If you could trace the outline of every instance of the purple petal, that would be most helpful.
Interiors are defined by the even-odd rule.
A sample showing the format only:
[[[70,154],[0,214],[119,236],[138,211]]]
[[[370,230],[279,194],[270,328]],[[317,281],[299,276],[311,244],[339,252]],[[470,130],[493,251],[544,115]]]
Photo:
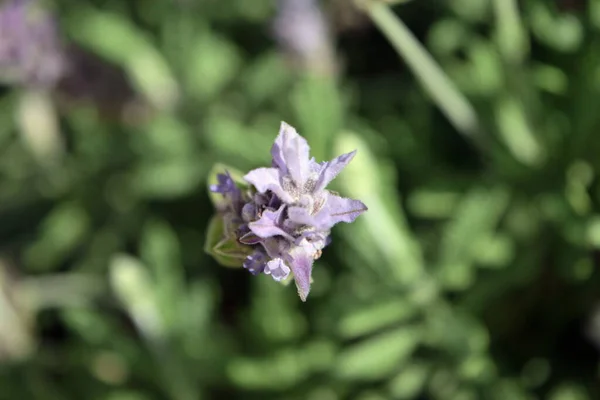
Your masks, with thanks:
[[[286,135],[285,131],[288,129],[289,125],[284,122],[281,122],[279,133],[271,149],[272,161],[274,167],[279,169],[282,175],[287,175],[288,172],[283,153],[284,142],[284,138]]]
[[[271,194],[271,196],[267,203],[267,207],[276,209],[280,207],[282,203],[278,196],[274,195],[276,194]]]
[[[249,223],[248,225],[252,232],[261,238],[267,238],[275,236],[282,236],[290,240],[294,239],[280,227],[281,219],[281,215],[285,207],[286,206],[281,206],[278,211],[265,210],[259,220]]]
[[[318,226],[332,226],[340,222],[352,223],[359,215],[368,210],[367,206],[359,200],[345,198],[329,193],[324,206],[315,217]]]
[[[272,259],[281,258],[288,253],[290,248],[291,242],[287,239],[285,239],[280,236],[274,236],[276,237],[265,238],[261,243],[267,255]]]
[[[312,157],[309,161],[309,170],[310,168],[311,175],[318,174],[319,174],[326,162],[319,163],[317,162],[316,161],[314,157]]]
[[[239,190],[235,184],[229,173],[226,170],[225,174],[218,174],[217,177],[218,184],[210,186],[210,191],[213,192],[222,194],[239,192]]]
[[[265,269],[267,258],[266,254],[261,250],[257,250],[245,259],[243,267],[247,269],[251,273],[255,275],[262,272]]]
[[[312,268],[316,251],[312,245],[305,240],[303,240],[300,245],[292,248],[289,254],[290,264],[292,270],[299,295],[302,301],[305,301],[310,291]]]
[[[319,192],[325,188],[347,165],[353,158],[356,153],[356,149],[354,151],[344,154],[332,160],[321,165],[321,169],[320,171],[319,178],[315,187],[314,192]]]
[[[304,207],[294,206],[288,207],[288,216],[289,220],[299,225],[309,225],[314,226],[316,221],[314,217],[310,214],[308,209]]]
[[[255,187],[259,193],[264,193],[269,190],[276,194],[283,202],[292,202],[293,200],[291,196],[283,189],[280,183],[280,173],[278,169],[274,168],[258,168],[247,173],[244,177],[244,179]]]
[[[301,186],[307,180],[310,173],[309,148],[307,141],[297,133],[293,127],[282,121],[280,128],[279,134],[273,146],[271,151],[273,162],[279,169],[282,175],[291,175],[292,179],[296,182],[297,186]]]
[[[242,221],[249,222],[257,219],[258,210],[258,206],[253,202],[248,202],[242,207],[241,212]]]
[[[314,247],[315,251],[321,250],[325,248],[331,242],[330,231],[306,231],[301,234],[300,240],[305,239]]]
[[[271,275],[275,281],[280,281],[286,278],[290,274],[290,269],[284,262],[281,258],[277,258],[268,262],[265,267],[263,272],[268,275]]]
[[[345,198],[328,193],[325,204],[317,214],[311,215],[307,209],[302,207],[289,207],[288,212],[288,216],[290,220],[298,224],[312,226],[320,230],[326,230],[330,229],[336,224],[340,222],[344,222],[348,223],[352,222],[361,214],[368,210],[362,201]]]

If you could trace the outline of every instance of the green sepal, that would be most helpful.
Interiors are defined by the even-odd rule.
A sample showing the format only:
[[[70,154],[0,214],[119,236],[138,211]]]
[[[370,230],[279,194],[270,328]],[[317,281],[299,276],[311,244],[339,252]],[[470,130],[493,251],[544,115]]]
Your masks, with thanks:
[[[219,215],[214,215],[208,225],[204,251],[208,254],[212,256],[219,264],[226,267],[237,268],[242,267],[244,261],[253,251],[251,247],[242,244],[238,242],[235,236],[227,237],[225,234],[223,218]]]

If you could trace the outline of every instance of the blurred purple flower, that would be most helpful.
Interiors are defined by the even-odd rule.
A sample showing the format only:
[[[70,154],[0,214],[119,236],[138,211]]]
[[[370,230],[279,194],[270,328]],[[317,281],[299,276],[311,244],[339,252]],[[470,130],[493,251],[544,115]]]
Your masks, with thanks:
[[[244,179],[256,189],[254,193],[245,194],[240,191],[228,174],[218,176],[218,184],[211,187],[212,191],[222,193],[228,201],[230,218],[237,220],[238,239],[241,243],[254,246],[254,252],[244,261],[244,267],[254,274],[262,272],[271,276],[277,281],[283,280],[292,272],[301,299],[305,301],[310,289],[313,262],[320,257],[323,248],[329,244],[331,227],[340,222],[352,222],[368,208],[361,201],[344,198],[327,190],[326,187],[354,157],[355,151],[342,155],[328,162],[317,163],[313,158],[309,158],[309,145],[292,127],[282,121],[279,134],[271,150],[273,167],[255,169],[245,174]]]
[[[315,72],[331,73],[335,67],[333,51],[329,29],[327,21],[317,0],[277,0],[277,13],[273,22],[273,31],[275,38],[283,51],[289,55],[305,69]]]
[[[55,20],[47,13],[33,0],[9,0],[0,7],[0,79],[10,83],[15,83],[38,87],[51,87],[65,74],[66,66],[62,48],[57,32]]]
[[[91,51],[73,44],[65,45],[64,55],[68,68],[68,73],[63,75],[56,87],[57,100],[64,109],[70,110],[81,105],[94,107],[98,110],[98,114],[102,119],[121,120],[126,123],[139,124],[146,120],[146,113],[150,112],[145,103],[136,93],[132,87],[125,72],[121,68],[102,58]]]

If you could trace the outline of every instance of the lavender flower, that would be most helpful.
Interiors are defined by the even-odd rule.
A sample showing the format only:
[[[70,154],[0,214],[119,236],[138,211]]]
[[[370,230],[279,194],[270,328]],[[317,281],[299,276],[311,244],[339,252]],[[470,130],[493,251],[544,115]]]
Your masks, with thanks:
[[[46,87],[54,85],[65,72],[65,63],[55,23],[51,16],[43,12],[33,0],[8,0],[0,9],[0,79],[12,83],[18,83]]]
[[[305,301],[310,289],[313,262],[321,256],[322,251],[330,242],[330,229],[339,222],[352,222],[368,208],[361,201],[344,198],[327,190],[326,187],[354,157],[355,151],[340,156],[331,161],[318,163],[313,158],[309,158],[309,145],[292,127],[282,121],[279,134],[271,150],[273,167],[253,169],[243,177],[253,187],[245,192],[238,188],[229,174],[219,175],[218,184],[211,187],[211,191],[223,194],[227,202],[222,212],[226,227],[234,227],[239,242],[252,248],[253,252],[245,259],[243,266],[253,274],[264,273],[272,276],[275,281],[282,281],[292,274],[301,299]]]
[[[313,72],[329,74],[335,69],[334,54],[330,32],[326,18],[317,0],[277,0],[277,13],[273,22],[273,32],[276,40],[284,52],[293,58],[294,64],[299,64],[302,68]]]

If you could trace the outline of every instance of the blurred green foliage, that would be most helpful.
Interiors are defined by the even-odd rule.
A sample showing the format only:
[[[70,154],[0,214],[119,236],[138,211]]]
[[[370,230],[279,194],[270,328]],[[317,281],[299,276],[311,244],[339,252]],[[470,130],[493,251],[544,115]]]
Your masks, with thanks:
[[[0,399],[104,399],[108,400],[281,399],[583,400],[600,398],[599,375],[600,325],[598,321],[600,224],[600,135],[600,115],[595,104],[600,95],[600,0],[431,0],[393,1],[324,2],[337,42],[337,74],[312,73],[293,62],[270,36],[277,3],[267,0],[56,1],[51,4],[66,42],[94,56],[95,62],[116,69],[119,79],[91,72],[83,80],[107,91],[107,96],[78,96],[61,84],[53,91],[41,92],[15,85],[0,89]],[[358,156],[334,183],[341,194],[363,200],[370,209],[353,224],[336,228],[333,242],[316,265],[309,302],[301,303],[293,289],[239,269],[222,268],[202,250],[213,209],[205,186],[212,166],[219,161],[243,171],[269,162],[269,149],[282,119],[299,128],[319,160],[357,148]]]

